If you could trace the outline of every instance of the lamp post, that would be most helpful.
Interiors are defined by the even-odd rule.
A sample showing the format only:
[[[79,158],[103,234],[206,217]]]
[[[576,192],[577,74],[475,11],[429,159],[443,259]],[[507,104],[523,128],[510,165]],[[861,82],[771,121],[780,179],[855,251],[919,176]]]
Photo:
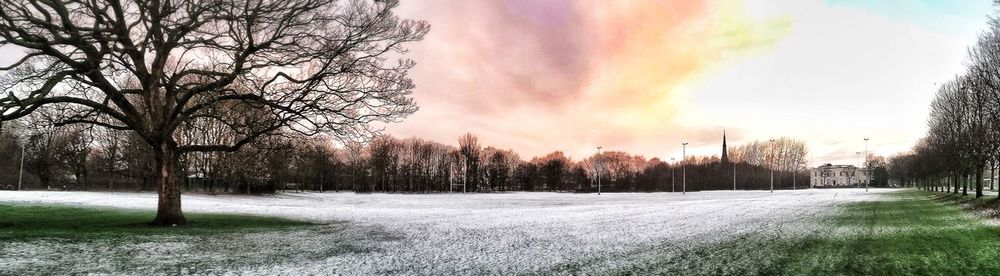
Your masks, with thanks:
[[[683,143],[682,144],[682,161],[681,159],[682,165],[682,194],[686,194],[686,146],[689,143],[685,142]]]
[[[796,184],[796,179],[799,162],[797,160],[794,165],[792,177],[793,183],[793,190],[795,190],[797,189]]]
[[[733,169],[733,189],[735,192],[736,188],[736,163],[734,162],[732,163]]]
[[[671,162],[671,192],[675,192],[675,177],[674,175],[676,162],[674,162],[675,158],[670,158]]]
[[[858,157],[859,166],[859,170],[860,170],[861,164],[860,165],[861,161],[861,152],[856,152],[856,154]],[[860,188],[860,182],[855,183],[857,184],[857,188]],[[853,175],[852,176],[853,178]]]
[[[865,181],[866,187],[865,191],[868,192],[869,181],[870,182],[872,178],[873,177],[871,177],[867,161],[868,157],[868,145],[869,139],[870,138],[866,137],[864,139],[865,143],[865,147],[864,166],[864,170],[866,179]]]
[[[19,172],[18,183],[17,190],[20,191],[22,187],[23,171],[26,144],[22,144],[22,151],[20,163]]]
[[[598,153],[596,157],[598,159],[596,160],[595,160],[597,164],[598,165],[596,169],[597,173],[598,187],[598,195],[602,194],[601,193],[601,184],[600,163],[600,156],[602,147],[598,145],[597,149]]]
[[[771,166],[770,179],[770,192],[773,193],[774,189],[774,159],[774,152],[774,145],[775,139],[770,139],[769,141],[770,143],[771,149],[770,168]]]

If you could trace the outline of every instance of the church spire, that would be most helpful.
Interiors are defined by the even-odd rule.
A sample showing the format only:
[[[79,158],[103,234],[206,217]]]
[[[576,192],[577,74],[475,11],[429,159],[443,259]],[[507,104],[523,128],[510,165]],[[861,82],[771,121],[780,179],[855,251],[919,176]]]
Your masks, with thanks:
[[[726,136],[725,129],[723,135],[722,153],[721,158],[721,162],[724,164],[729,162],[727,153]]]

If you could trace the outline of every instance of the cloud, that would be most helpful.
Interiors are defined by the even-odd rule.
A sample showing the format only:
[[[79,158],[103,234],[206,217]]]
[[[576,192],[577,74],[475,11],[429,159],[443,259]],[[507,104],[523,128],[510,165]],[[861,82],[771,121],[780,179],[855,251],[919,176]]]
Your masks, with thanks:
[[[787,19],[760,19],[747,15],[744,7],[733,1],[430,1],[404,2],[399,12],[404,17],[429,20],[433,28],[426,40],[412,45],[412,56],[419,64],[412,74],[417,86],[416,98],[422,109],[402,123],[388,126],[388,133],[400,136],[418,136],[451,143],[463,132],[478,134],[484,143],[513,148],[527,157],[562,149],[574,158],[589,155],[596,145],[651,156],[664,156],[673,153],[682,139],[697,144],[719,143],[722,128],[714,126],[684,127],[677,121],[679,97],[685,85],[739,55],[760,52],[774,45],[791,26]]]

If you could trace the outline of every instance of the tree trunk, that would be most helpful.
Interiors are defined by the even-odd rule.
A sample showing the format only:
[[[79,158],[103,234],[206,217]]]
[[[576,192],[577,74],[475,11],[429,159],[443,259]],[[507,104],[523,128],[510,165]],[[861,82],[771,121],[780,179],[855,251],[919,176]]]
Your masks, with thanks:
[[[959,176],[957,173],[953,173],[952,180],[954,186],[952,190],[952,193],[957,195],[959,190]]]
[[[990,165],[990,191],[992,191],[996,189],[997,175],[997,170],[996,172],[997,166],[995,162],[994,164]]]
[[[975,198],[979,198],[983,196],[983,185],[982,180],[983,168],[978,168],[976,174],[975,173],[976,178],[975,182],[976,186],[976,193]]]
[[[180,178],[178,174],[179,170],[179,154],[176,150],[176,145],[171,142],[166,142],[162,144],[154,147],[155,155],[155,161],[158,171],[156,177],[156,184],[158,191],[158,205],[157,214],[152,224],[156,226],[167,226],[182,225],[187,223],[181,209]]]
[[[990,177],[991,175],[990,182],[990,189],[991,191],[994,190],[996,179],[996,175],[995,171],[996,167],[996,163],[995,161],[991,161],[990,164]]]
[[[963,196],[967,196],[968,194],[968,175],[967,173],[963,173],[962,176],[962,194]]]

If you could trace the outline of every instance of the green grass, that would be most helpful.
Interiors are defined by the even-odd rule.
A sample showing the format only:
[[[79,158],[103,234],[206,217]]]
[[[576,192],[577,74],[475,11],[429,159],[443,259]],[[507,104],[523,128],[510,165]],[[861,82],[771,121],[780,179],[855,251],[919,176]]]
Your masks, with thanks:
[[[0,275],[33,275],[124,274],[178,275],[194,273],[210,275],[232,273],[240,268],[249,268],[303,262],[316,262],[336,255],[363,252],[367,250],[341,234],[347,223],[335,222],[320,224],[280,218],[248,215],[194,213],[184,214],[191,224],[174,227],[155,227],[148,224],[154,217],[154,211],[45,205],[0,204],[0,260],[15,260],[11,262],[0,261]]]
[[[281,230],[307,227],[315,224],[309,222],[262,216],[222,214],[187,213],[186,217],[191,224],[174,227],[156,227],[147,225],[155,216],[154,211],[104,208],[94,208],[53,205],[22,205],[0,204],[0,241],[8,241],[38,239],[60,239],[77,240],[110,239],[164,235],[202,236],[219,234]]]
[[[951,275],[994,274],[1000,270],[1000,228],[984,224],[982,220],[965,214],[959,207],[932,200],[933,195],[925,192],[910,190],[895,195],[895,200],[867,202],[848,205],[841,215],[826,224],[835,229],[856,231],[841,236],[809,238],[799,249],[803,257],[789,263],[786,272],[815,274],[838,273],[861,275],[912,274],[946,274]]]
[[[663,257],[659,262],[641,270],[655,274],[804,275],[992,275],[1000,271],[1000,228],[985,224],[983,219],[967,214],[965,209],[970,205],[942,199],[939,195],[915,190],[902,190],[886,200],[848,204],[835,216],[815,219],[819,229],[793,238],[782,234],[753,234]]]
[[[996,212],[1000,210],[1000,201],[998,201],[996,195],[986,195],[980,198],[975,198],[972,191],[969,195],[954,194],[945,192],[924,192],[929,194],[931,199],[938,202],[959,207],[965,210],[974,212],[993,218],[1000,218],[1000,213]]]

